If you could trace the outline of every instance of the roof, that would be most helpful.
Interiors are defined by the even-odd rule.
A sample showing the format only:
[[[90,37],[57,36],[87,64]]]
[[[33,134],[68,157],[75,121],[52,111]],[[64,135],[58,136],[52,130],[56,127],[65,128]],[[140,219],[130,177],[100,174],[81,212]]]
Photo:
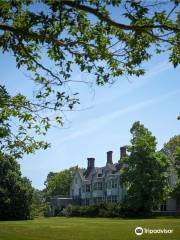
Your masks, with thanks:
[[[82,180],[83,178],[84,182],[85,180],[90,181],[95,175],[98,178],[102,178],[104,173],[104,171],[107,167],[110,171],[111,175],[114,175],[118,173],[122,166],[122,164],[120,163],[116,163],[114,164],[106,164],[106,166],[102,167],[97,167],[87,168],[86,170],[78,169],[78,172]]]

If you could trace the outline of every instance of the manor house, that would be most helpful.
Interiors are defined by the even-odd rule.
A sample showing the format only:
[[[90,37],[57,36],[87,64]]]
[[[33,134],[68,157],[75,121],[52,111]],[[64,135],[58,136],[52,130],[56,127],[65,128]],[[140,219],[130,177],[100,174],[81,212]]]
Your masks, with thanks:
[[[77,168],[77,170],[72,180],[70,188],[70,196],[56,196],[52,197],[50,202],[51,212],[54,217],[61,209],[65,207],[69,204],[82,205],[90,205],[102,203],[112,203],[121,202],[125,194],[125,191],[122,187],[120,180],[120,171],[123,167],[127,167],[121,161],[122,157],[126,155],[126,147],[120,147],[120,155],[118,161],[115,163],[113,163],[112,151],[107,151],[107,156],[106,163],[104,167],[95,167],[95,158],[87,158],[87,169],[83,170]],[[158,211],[180,212],[180,199],[168,199],[167,201],[160,205]],[[168,177],[170,186],[174,186],[176,182],[176,178],[173,169],[173,159],[171,154],[162,149],[161,151],[165,153],[171,161],[172,165],[167,169]]]
[[[124,166],[121,161],[121,158],[126,155],[126,147],[124,146],[120,148],[120,155],[118,161],[115,163],[113,163],[112,151],[107,151],[107,158],[106,163],[104,167],[95,167],[95,158],[87,158],[87,169],[85,170],[77,169],[77,171],[73,178],[70,189],[70,195],[72,200],[75,204],[84,205],[90,205],[97,204],[105,202],[106,203],[113,203],[120,202],[125,194],[125,191],[120,183],[120,171]],[[159,207],[159,211],[180,211],[180,204],[179,199],[169,199]],[[167,170],[169,183],[173,187],[176,181],[176,177],[173,171],[173,166],[170,166]],[[173,160],[171,155],[163,149],[161,151],[165,153],[173,164]]]
[[[96,204],[104,202],[112,202],[110,203],[120,202],[123,196],[123,190],[120,184],[119,175],[120,170],[123,166],[120,160],[116,163],[113,163],[112,154],[114,153],[110,150],[107,154],[106,166],[102,167],[95,167],[95,158],[87,158],[87,169],[84,171],[78,169],[72,181],[71,185],[70,194],[72,198],[75,202],[79,204],[86,205]],[[121,146],[120,151],[120,158],[126,154],[126,148]]]

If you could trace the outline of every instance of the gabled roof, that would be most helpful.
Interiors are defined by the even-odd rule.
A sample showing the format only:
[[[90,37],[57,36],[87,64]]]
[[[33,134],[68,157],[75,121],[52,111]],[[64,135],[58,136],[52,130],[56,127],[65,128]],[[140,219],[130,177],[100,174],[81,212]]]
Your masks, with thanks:
[[[116,163],[114,164],[107,164],[107,165],[103,167],[99,167],[87,168],[86,170],[78,169],[78,172],[81,178],[81,179],[85,181],[85,180],[90,181],[95,175],[98,178],[103,177],[104,170],[107,168],[111,173],[113,176],[113,174],[117,174],[121,168],[122,166],[122,164],[120,163]]]

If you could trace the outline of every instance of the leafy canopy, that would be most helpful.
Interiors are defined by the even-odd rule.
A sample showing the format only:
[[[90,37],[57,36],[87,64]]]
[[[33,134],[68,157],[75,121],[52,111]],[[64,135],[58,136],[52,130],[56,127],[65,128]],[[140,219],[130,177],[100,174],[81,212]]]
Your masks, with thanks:
[[[179,35],[180,17],[178,9],[179,5],[179,1],[175,0],[164,1],[158,0],[150,4],[149,1],[95,0],[81,0],[77,1],[69,0],[45,0],[41,1],[25,0],[10,0],[12,1],[0,0],[0,48],[3,53],[10,52],[15,58],[17,68],[25,67],[29,74],[29,78],[35,82],[36,86],[35,97],[29,100],[20,94],[11,98],[12,107],[17,108],[19,112],[16,116],[16,120],[24,121],[26,126],[20,125],[23,130],[27,131],[27,126],[39,133],[42,127],[47,131],[51,126],[58,123],[62,125],[65,119],[64,113],[73,109],[80,103],[76,86],[87,81],[83,80],[77,81],[73,79],[74,74],[77,69],[84,73],[93,74],[97,85],[103,85],[107,83],[112,83],[123,76],[134,75],[139,76],[144,74],[143,63],[151,58],[152,54],[150,50],[158,54],[164,51],[169,52],[169,60],[175,68],[179,63],[180,59]],[[33,138],[27,134],[25,141],[29,141],[34,143],[34,149],[38,148]],[[9,102],[2,104],[3,111],[8,112]],[[8,122],[13,120],[15,113],[10,112],[7,120]],[[115,15],[110,14],[113,8]],[[40,145],[44,148],[44,144]]]
[[[51,173],[49,173],[45,182],[46,188],[45,187],[46,196],[49,197],[55,196],[58,195],[69,196],[70,192],[70,187],[72,179],[74,175],[77,170],[77,167],[71,167],[71,168],[63,170],[63,171],[56,173],[49,172]]]
[[[170,157],[171,161],[172,159],[172,164],[174,167],[174,171],[176,175],[176,183],[173,190],[173,195],[178,198],[180,199],[180,135],[175,135],[174,137],[170,138],[170,140],[165,144],[164,145],[164,149]]]
[[[168,194],[169,190],[168,181],[168,176],[167,169],[169,165],[169,161],[166,156],[162,153],[156,151],[156,139],[148,129],[143,126],[140,122],[135,122],[130,130],[131,134],[132,134],[131,145],[127,147],[129,154],[122,159],[124,166],[121,172],[121,181],[125,189],[126,194],[125,196],[124,203],[125,207],[131,211],[136,212],[143,214],[150,213],[153,209],[157,209],[158,205],[162,203],[166,198]]]
[[[31,182],[26,178],[21,176],[20,168],[16,161],[11,156],[7,155],[4,155],[1,151],[0,153],[0,219],[3,220],[11,220],[26,219],[30,219],[32,216],[32,206],[33,202],[34,190],[31,185]]]
[[[36,134],[46,133],[48,121],[44,122],[46,118],[39,119],[33,111],[33,105],[26,97],[21,94],[18,94],[14,96],[10,96],[6,90],[4,86],[0,86],[0,151],[3,153],[8,154],[15,159],[22,157],[24,153],[28,154],[29,153],[34,153],[34,151],[41,148],[45,149],[50,145],[43,141],[38,141],[34,139],[33,135]],[[44,129],[41,127],[40,129],[40,123],[42,123],[38,121],[43,121]]]

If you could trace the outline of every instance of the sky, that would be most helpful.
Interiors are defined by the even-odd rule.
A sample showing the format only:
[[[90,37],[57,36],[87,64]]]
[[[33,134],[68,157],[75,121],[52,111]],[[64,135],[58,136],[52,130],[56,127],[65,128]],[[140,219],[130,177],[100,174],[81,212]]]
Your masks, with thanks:
[[[168,61],[167,53],[159,56],[153,56],[151,60],[145,64],[146,74],[138,78],[134,77],[129,78],[121,77],[114,84],[101,87],[94,86],[91,88],[86,85],[76,87],[80,93],[81,101],[80,110],[69,113],[67,117],[68,119],[64,128],[52,128],[44,138],[44,140],[50,142],[52,147],[45,151],[40,150],[31,155],[26,155],[19,161],[21,168],[22,174],[30,179],[34,187],[40,189],[44,189],[44,182],[47,176],[50,171],[57,172],[72,166],[86,167],[88,157],[95,157],[95,166],[104,166],[106,162],[106,152],[112,150],[113,152],[113,162],[118,162],[120,155],[120,147],[130,143],[131,135],[129,131],[132,125],[135,121],[139,121],[147,127],[157,139],[157,149],[160,150],[167,141],[173,136],[180,133],[180,121],[177,120],[177,116],[180,115],[180,68],[175,69]],[[4,54],[0,53],[0,84],[4,84],[9,92],[13,94],[21,92],[30,97],[34,88],[34,83],[27,79],[25,69],[17,69],[13,56],[9,53]],[[79,80],[87,80],[88,76],[75,71],[74,79]]]
[[[150,62],[146,64],[147,74],[138,78],[133,76],[131,79],[121,78],[116,82],[109,86],[89,88],[88,86],[84,85],[79,89],[82,103],[79,111],[73,112],[68,115],[68,121],[65,128],[52,128],[44,139],[50,142],[52,147],[45,151],[41,150],[32,155],[26,155],[19,162],[21,167],[22,175],[28,177],[32,182],[33,186],[39,189],[43,189],[45,180],[47,175],[50,171],[57,172],[75,165],[82,167],[86,167],[87,161],[87,157],[96,157],[95,166],[103,166],[106,162],[106,151],[113,150],[113,161],[118,162],[120,153],[119,147],[130,143],[131,135],[129,131],[132,125],[135,121],[139,121],[145,125],[153,134],[157,139],[157,149],[161,149],[164,143],[168,141],[170,137],[180,133],[180,122],[176,119],[180,112],[180,69],[175,69],[168,61],[167,56],[154,56]],[[16,69],[13,57],[9,54],[0,55],[0,67],[1,84],[5,84],[11,95],[23,90],[29,96],[34,87],[32,82],[28,81],[23,70]],[[85,77],[81,74],[77,74],[76,78],[81,79]]]

